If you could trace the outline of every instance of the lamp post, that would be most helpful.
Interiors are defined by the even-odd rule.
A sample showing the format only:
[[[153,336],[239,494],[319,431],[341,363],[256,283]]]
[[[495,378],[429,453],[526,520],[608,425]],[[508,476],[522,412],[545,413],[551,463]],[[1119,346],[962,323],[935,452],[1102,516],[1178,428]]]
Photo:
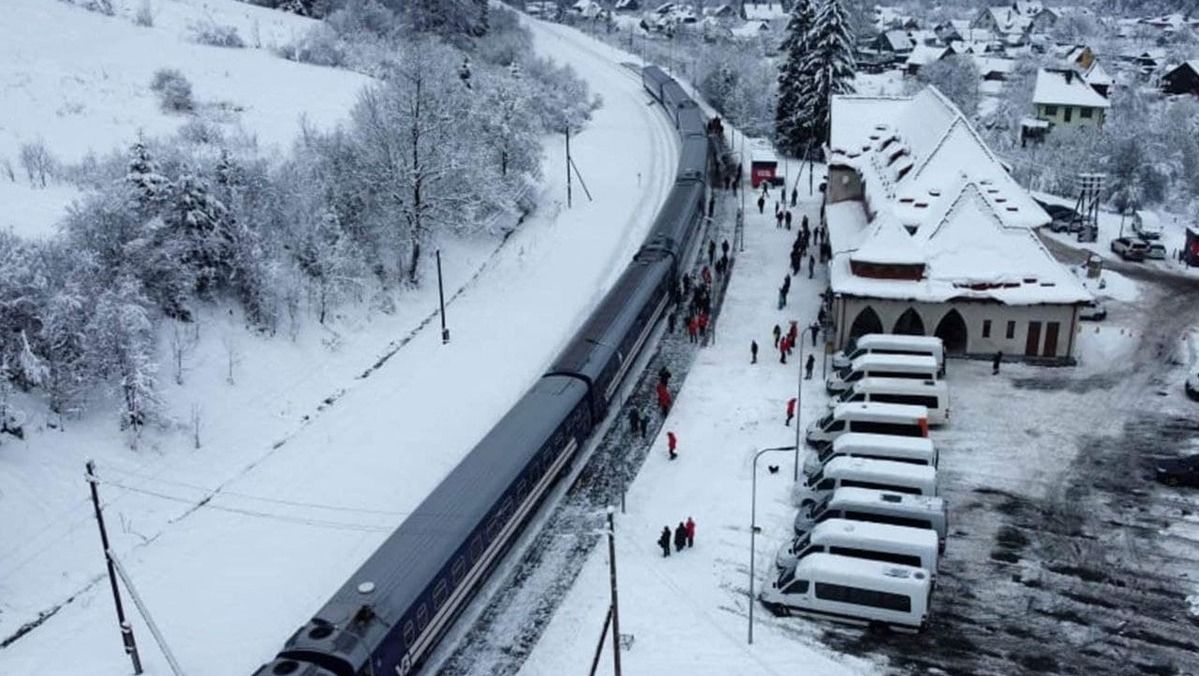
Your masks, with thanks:
[[[753,622],[754,606],[756,602],[754,591],[755,557],[756,534],[757,530],[756,521],[756,465],[759,458],[766,453],[793,450],[791,446],[763,448],[755,453],[753,461],[751,497],[751,541],[749,575],[749,598],[748,643],[753,645]]]
[[[818,328],[814,325],[803,328],[799,333],[799,356],[799,371],[797,375],[796,420],[795,434],[794,481],[798,482],[800,447],[801,449],[800,432],[802,416],[802,381],[804,377],[803,347],[805,334],[811,332],[813,336]]]
[[[436,250],[436,259],[438,278],[438,283],[440,310],[440,314],[442,333],[442,340],[443,344],[447,344],[450,340],[450,333],[446,325],[445,307],[440,249]]]

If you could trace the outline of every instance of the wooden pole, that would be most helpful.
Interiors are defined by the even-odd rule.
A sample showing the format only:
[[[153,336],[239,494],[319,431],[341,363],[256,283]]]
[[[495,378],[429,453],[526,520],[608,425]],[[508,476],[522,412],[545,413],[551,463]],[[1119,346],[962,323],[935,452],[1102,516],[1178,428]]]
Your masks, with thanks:
[[[130,656],[135,674],[139,675],[143,673],[142,665],[131,626],[126,620],[118,586],[102,511],[99,502],[97,485],[98,481],[94,471],[94,461],[88,460],[85,465],[87,480],[90,486],[91,498],[99,529],[103,550],[105,555],[107,571],[113,597],[123,643],[126,653]]]

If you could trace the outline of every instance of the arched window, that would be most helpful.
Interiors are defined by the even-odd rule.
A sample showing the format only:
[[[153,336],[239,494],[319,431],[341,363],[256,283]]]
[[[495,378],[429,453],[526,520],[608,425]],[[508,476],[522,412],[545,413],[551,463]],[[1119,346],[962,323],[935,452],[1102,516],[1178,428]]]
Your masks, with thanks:
[[[872,307],[868,306],[861,310],[851,325],[849,336],[850,340],[854,340],[863,335],[870,333],[883,333],[883,326],[881,320],[875,310]]]
[[[967,351],[968,337],[968,332],[966,324],[960,313],[955,309],[950,309],[939,322],[934,332],[934,336],[942,339],[946,353],[954,354],[962,354]]]
[[[894,334],[909,335],[925,335],[925,328],[921,318],[914,308],[908,308],[898,319],[895,324],[893,331]]]

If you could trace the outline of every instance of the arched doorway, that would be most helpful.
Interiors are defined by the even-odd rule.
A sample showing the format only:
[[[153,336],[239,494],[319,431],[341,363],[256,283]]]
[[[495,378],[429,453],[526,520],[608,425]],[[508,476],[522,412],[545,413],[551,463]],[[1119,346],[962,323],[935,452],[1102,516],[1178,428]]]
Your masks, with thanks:
[[[968,333],[966,324],[963,318],[956,309],[951,309],[938,323],[933,335],[942,339],[946,353],[953,354],[963,354],[967,351]]]
[[[909,335],[926,335],[924,325],[920,315],[916,312],[914,308],[908,308],[898,319],[895,324],[893,331],[894,334]]]
[[[850,341],[856,341],[857,338],[868,333],[883,333],[883,326],[881,320],[875,310],[872,307],[868,306],[861,310],[851,325],[849,336]]]

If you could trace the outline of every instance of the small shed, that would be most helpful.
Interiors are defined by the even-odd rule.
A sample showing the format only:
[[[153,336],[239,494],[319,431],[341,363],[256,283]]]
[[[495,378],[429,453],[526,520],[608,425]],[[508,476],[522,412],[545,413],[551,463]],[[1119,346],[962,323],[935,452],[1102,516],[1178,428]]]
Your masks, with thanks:
[[[757,189],[762,182],[774,184],[778,176],[778,158],[769,142],[762,139],[751,139],[750,150],[751,187]]]

